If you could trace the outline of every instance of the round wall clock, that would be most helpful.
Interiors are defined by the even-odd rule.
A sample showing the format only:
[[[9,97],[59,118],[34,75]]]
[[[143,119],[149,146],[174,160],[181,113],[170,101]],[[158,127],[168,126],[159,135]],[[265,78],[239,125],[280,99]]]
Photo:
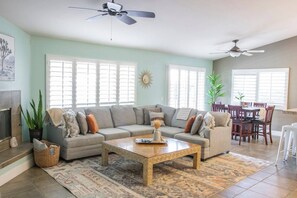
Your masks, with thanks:
[[[152,82],[152,76],[151,72],[150,72],[146,70],[144,71],[142,71],[139,75],[139,81],[141,85],[143,88],[147,88],[151,86]]]

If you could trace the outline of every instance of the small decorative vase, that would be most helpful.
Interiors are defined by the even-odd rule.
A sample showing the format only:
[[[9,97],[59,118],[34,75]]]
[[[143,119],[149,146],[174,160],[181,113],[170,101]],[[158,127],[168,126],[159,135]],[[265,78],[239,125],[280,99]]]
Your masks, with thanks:
[[[161,140],[161,134],[160,130],[156,129],[154,129],[153,137],[153,141],[158,142],[162,141]]]

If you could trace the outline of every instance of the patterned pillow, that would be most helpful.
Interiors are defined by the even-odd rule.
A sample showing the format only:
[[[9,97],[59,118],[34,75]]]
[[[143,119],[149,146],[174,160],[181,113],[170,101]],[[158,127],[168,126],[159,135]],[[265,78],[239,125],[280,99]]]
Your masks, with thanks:
[[[150,118],[151,126],[154,126],[154,121],[157,120],[160,122],[161,126],[165,126],[164,119],[164,113],[162,112],[156,112],[150,111],[149,114]]]
[[[76,113],[74,111],[70,110],[66,111],[63,115],[64,121],[65,119],[66,129],[66,133],[67,131],[66,137],[74,137],[78,136],[80,131],[76,118]]]
[[[204,117],[204,119],[205,125],[211,129],[213,129],[215,126],[215,120],[214,116],[211,115],[211,113],[207,112]]]
[[[187,121],[184,131],[186,133],[190,133],[191,131],[192,126],[196,118],[196,116],[191,116],[193,117],[190,117]]]
[[[144,125],[149,125],[151,124],[150,119],[150,114],[148,113],[153,112],[161,112],[161,108],[151,107],[146,108],[142,109],[144,110]]]

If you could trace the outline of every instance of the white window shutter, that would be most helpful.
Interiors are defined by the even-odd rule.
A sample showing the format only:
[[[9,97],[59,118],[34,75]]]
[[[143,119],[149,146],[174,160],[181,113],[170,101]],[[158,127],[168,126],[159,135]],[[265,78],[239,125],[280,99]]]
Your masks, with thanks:
[[[135,66],[131,65],[120,65],[119,72],[119,104],[122,105],[126,104],[127,105],[133,105],[135,102]]]
[[[49,107],[51,108],[55,107],[66,108],[72,108],[72,75],[72,68],[73,66],[71,61],[50,60],[49,62],[48,83],[49,83],[48,88],[49,89],[48,94]]]
[[[89,107],[96,106],[96,87],[97,81],[96,83],[97,78],[96,69],[96,63],[81,62],[77,62],[76,67],[76,107]]]
[[[104,106],[113,105],[117,104],[117,64],[100,63],[99,76],[99,102],[100,106]]]
[[[234,97],[236,97],[241,93],[245,96],[243,99],[243,101],[250,102],[256,101],[257,87],[257,75],[255,74],[234,74],[233,77],[233,85],[232,96],[233,94],[232,100],[233,102],[231,103],[236,103],[240,102]]]

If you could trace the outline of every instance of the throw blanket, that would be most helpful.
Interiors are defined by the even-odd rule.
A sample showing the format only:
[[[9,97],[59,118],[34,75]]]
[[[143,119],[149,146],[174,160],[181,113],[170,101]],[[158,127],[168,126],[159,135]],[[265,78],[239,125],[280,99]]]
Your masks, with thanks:
[[[45,121],[46,123],[50,123],[54,125],[56,127],[64,124],[63,116],[64,110],[60,108],[51,108],[46,111]]]
[[[193,108],[180,108],[177,114],[177,115],[176,119],[181,120],[188,120],[188,118],[192,109]]]

